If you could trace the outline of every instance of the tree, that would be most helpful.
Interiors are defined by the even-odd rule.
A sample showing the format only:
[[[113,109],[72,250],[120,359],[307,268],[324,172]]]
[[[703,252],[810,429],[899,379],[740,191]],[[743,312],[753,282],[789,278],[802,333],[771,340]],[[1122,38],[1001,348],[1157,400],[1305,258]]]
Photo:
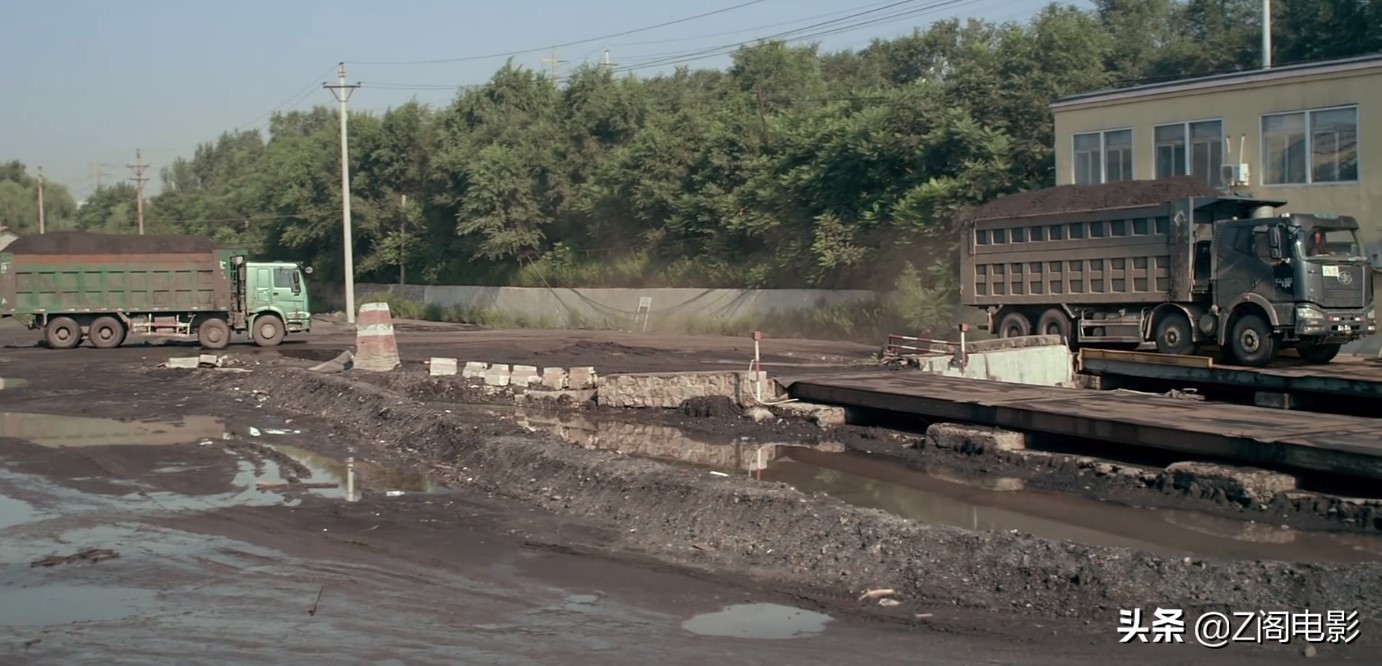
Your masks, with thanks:
[[[16,160],[0,164],[0,224],[21,235],[38,232],[38,179],[29,173],[26,165]],[[67,188],[62,184],[45,179],[43,186],[43,205],[45,226],[46,230],[58,230],[71,228],[77,209],[77,204]]]

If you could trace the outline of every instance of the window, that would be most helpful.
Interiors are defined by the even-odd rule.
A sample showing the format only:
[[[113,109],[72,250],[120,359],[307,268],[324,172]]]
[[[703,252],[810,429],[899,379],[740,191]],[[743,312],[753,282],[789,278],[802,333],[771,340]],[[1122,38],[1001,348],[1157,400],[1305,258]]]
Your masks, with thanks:
[[[1073,136],[1075,185],[1087,185],[1129,180],[1133,180],[1132,129],[1077,134]]]
[[[273,287],[279,289],[290,289],[294,288],[294,272],[292,269],[280,268],[275,268],[273,274]]]
[[[1218,185],[1224,158],[1223,124],[1221,120],[1207,120],[1158,126],[1154,128],[1154,143],[1157,178],[1190,175],[1207,185]]]
[[[1357,156],[1357,133],[1358,111],[1356,106],[1262,116],[1263,183],[1269,185],[1345,182],[1355,182],[1359,180]]]

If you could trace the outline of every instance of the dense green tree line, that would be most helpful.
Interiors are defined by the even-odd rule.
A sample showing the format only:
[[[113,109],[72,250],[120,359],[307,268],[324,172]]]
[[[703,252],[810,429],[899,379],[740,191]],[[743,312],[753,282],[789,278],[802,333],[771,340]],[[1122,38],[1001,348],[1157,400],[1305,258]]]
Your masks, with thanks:
[[[1093,11],[1051,4],[1026,24],[952,20],[855,51],[824,53],[813,47],[766,43],[740,49],[728,71],[685,69],[647,80],[584,66],[555,86],[541,73],[508,64],[482,87],[465,90],[443,109],[409,103],[380,115],[352,114],[350,127],[357,280],[396,282],[402,262],[408,282],[583,286],[889,287],[907,262],[940,281],[952,246],[949,222],[954,211],[997,195],[1053,183],[1052,125],[1047,103],[1061,95],[1157,79],[1255,67],[1260,59],[1259,0],[1097,0]],[[206,234],[266,256],[310,262],[327,281],[341,275],[338,124],[333,107],[273,115],[268,131],[227,133],[161,171],[163,190],[145,209],[150,230]],[[1382,3],[1375,0],[1277,0],[1276,61],[1280,63],[1382,50]],[[79,211],[62,209],[78,228],[131,230],[133,190],[123,185],[103,188]],[[8,214],[13,186],[0,177],[0,209]]]

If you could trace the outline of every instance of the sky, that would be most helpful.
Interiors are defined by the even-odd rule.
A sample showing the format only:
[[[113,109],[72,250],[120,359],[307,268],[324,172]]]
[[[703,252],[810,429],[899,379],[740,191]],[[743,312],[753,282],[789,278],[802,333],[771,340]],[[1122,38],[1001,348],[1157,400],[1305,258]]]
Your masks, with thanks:
[[[13,64],[0,70],[0,161],[19,160],[69,188],[80,201],[100,183],[131,179],[138,148],[156,193],[159,169],[227,130],[266,127],[269,113],[336,103],[322,81],[335,82],[338,63],[345,61],[348,82],[364,84],[350,97],[350,109],[380,112],[413,99],[442,107],[454,98],[457,86],[484,83],[510,56],[517,65],[545,69],[555,43],[560,73],[583,62],[603,61],[606,47],[617,71],[648,77],[681,65],[726,68],[733,45],[774,36],[795,43],[819,42],[826,52],[864,47],[872,39],[898,36],[951,16],[1026,21],[1048,0],[638,0],[508,0],[504,2],[453,0],[48,0],[25,3],[6,1],[0,35]],[[1089,0],[1068,0],[1065,4],[1088,6]]]

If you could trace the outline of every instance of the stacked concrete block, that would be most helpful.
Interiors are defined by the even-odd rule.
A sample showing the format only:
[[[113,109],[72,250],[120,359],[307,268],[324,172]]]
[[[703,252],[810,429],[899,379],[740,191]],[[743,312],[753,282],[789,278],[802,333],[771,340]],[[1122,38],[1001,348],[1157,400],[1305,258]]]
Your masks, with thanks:
[[[390,371],[398,367],[401,363],[388,304],[375,302],[361,305],[357,319],[357,351],[354,361],[354,368],[362,370],[381,372]]]
[[[513,365],[511,372],[511,385],[524,387],[539,384],[542,379],[537,367],[528,365]]]
[[[432,376],[453,376],[457,374],[458,370],[458,360],[453,358],[432,357],[429,362],[429,374]]]
[[[697,371],[682,373],[634,374],[609,375],[601,381],[598,397],[598,404],[617,407],[652,408],[676,408],[689,399],[701,397],[722,396],[733,400],[738,399],[741,381],[739,373],[731,372],[701,373]],[[574,368],[572,383],[574,389]]]
[[[567,388],[574,390],[593,389],[597,387],[598,378],[593,367],[571,367],[567,373]]]
[[[461,372],[462,379],[483,379],[489,367],[489,363],[479,362],[467,362]]]
[[[484,383],[489,386],[501,387],[510,385],[511,381],[511,370],[509,365],[505,364],[495,364],[490,366],[484,375]]]
[[[563,368],[555,368],[550,367],[542,369],[541,384],[542,388],[549,390],[562,390],[567,388],[567,371]]]

